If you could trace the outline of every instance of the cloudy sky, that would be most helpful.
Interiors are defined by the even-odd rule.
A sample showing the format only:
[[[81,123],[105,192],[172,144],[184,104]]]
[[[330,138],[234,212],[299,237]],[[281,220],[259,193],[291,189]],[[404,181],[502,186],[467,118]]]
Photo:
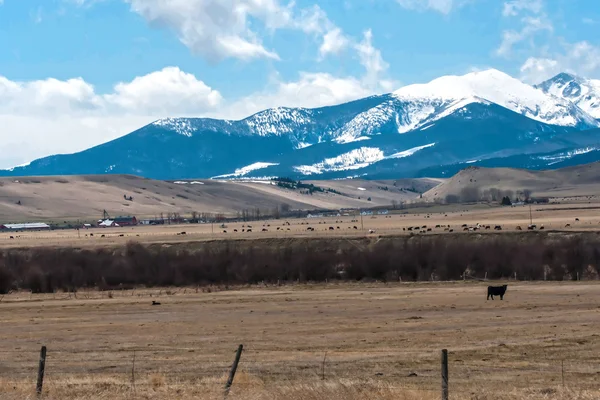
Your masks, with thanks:
[[[111,140],[164,116],[204,116],[239,119],[270,106],[311,107],[334,104],[374,94],[392,91],[406,84],[425,82],[442,75],[461,74],[480,69],[496,68],[529,82],[538,82],[564,70],[587,77],[600,79],[600,0],[324,0],[34,0],[0,0],[0,168],[15,166],[49,154],[73,152]]]

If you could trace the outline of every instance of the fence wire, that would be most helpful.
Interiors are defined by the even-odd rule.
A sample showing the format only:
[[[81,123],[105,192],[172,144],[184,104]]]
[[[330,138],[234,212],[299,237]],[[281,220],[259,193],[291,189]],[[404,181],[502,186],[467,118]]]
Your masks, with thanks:
[[[261,387],[338,383],[354,385],[366,382],[439,396],[441,381],[440,352],[434,351],[409,357],[382,351],[352,354],[334,349],[326,352],[263,350],[246,343],[233,386],[239,390]],[[140,391],[160,385],[173,383],[210,388],[216,392],[223,388],[235,356],[237,345],[232,345],[230,353],[210,354],[209,350],[190,347],[127,347],[117,350],[102,346],[83,352],[72,352],[66,342],[48,348],[44,384],[53,387],[92,387],[96,390],[103,385],[129,388],[133,385]],[[504,392],[507,388],[520,389],[559,390],[563,388],[574,388],[578,390],[598,390],[600,386],[597,379],[600,373],[600,363],[569,358],[554,354],[538,357],[513,359],[504,356],[465,360],[461,351],[454,353],[449,349],[449,375],[451,398],[475,398],[478,392]],[[34,389],[39,361],[39,348],[30,347],[0,351],[0,378],[18,382],[29,382]]]

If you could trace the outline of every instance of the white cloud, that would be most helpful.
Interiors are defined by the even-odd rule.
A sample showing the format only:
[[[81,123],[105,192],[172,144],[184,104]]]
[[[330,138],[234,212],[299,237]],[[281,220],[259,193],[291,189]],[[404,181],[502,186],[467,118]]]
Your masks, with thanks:
[[[523,80],[530,83],[539,83],[559,73],[561,67],[557,61],[549,58],[541,58],[529,57],[520,68],[521,78]]]
[[[503,32],[502,41],[500,45],[496,50],[496,55],[504,57],[510,56],[515,45],[528,39],[530,39],[540,32],[545,31],[553,32],[553,27],[549,20],[543,16],[537,17],[529,17],[523,17],[521,21],[523,26],[520,31],[508,30]]]
[[[522,79],[531,83],[538,83],[555,75],[561,72],[567,72],[586,77],[596,77],[600,76],[600,47],[593,45],[586,41],[574,43],[563,43],[562,46],[563,51],[554,53],[548,57],[531,57],[527,59],[520,69]]]
[[[289,8],[280,6],[278,0],[124,0],[130,3],[132,10],[140,15],[152,25],[168,28],[176,33],[183,44],[190,48],[193,53],[201,55],[213,61],[218,61],[224,58],[231,57],[247,60],[255,58],[267,58],[278,59],[278,55],[274,51],[266,49],[255,32],[250,29],[250,21],[260,21],[267,29],[276,29],[287,25],[291,18],[291,12]]]
[[[511,17],[519,15],[523,11],[528,11],[535,14],[539,14],[543,8],[543,0],[512,0],[504,3],[503,16],[507,17]]]
[[[372,43],[373,36],[371,30],[364,31],[363,41],[357,44],[355,47],[357,51],[361,65],[365,68],[366,74],[364,79],[368,86],[375,87],[381,83],[382,74],[383,76],[389,67],[389,63],[385,62],[381,54],[380,50],[375,48]],[[383,85],[388,86],[388,82],[386,80]]]
[[[320,58],[323,58],[329,54],[337,54],[344,50],[349,44],[349,39],[345,37],[340,28],[335,28],[327,32],[323,37],[323,42],[319,48],[319,52]]]
[[[338,104],[366,97],[375,94],[389,92],[397,88],[398,83],[386,77],[389,65],[383,58],[380,51],[372,45],[373,36],[371,30],[364,31],[362,42],[352,44],[360,63],[364,69],[364,74],[360,77],[347,76],[341,77],[326,73],[300,72],[298,81],[283,81],[276,77],[266,89],[241,99],[231,104],[223,114],[214,115],[229,118],[242,118],[261,110],[269,108],[282,106],[293,107],[318,107]]]
[[[139,128],[157,118],[169,116],[197,116],[212,110],[222,103],[221,94],[193,76],[175,67],[171,67],[115,85],[111,93],[99,94],[92,85],[79,78],[65,80],[49,79],[25,82],[13,81],[0,75],[0,124],[3,128],[0,132],[0,168],[13,166],[48,154],[77,151],[99,143],[113,139]]]
[[[359,79],[352,77],[337,77],[327,73],[313,73],[301,72],[299,80],[290,82],[276,81],[263,91],[254,93],[231,104],[224,114],[214,115],[237,119],[242,118],[264,109],[283,106],[288,107],[317,107],[338,104],[364,97],[373,94],[374,90]]]
[[[448,14],[453,10],[451,9],[461,7],[466,4],[467,4],[469,0],[396,0],[402,7],[413,10],[423,11],[428,9],[439,12],[443,14]]]
[[[211,88],[191,74],[186,73],[175,67],[168,67],[141,77],[136,77],[133,81],[120,83],[115,86],[114,93],[103,96],[109,106],[133,112],[149,115],[172,115],[173,113],[197,115],[197,113],[215,107],[221,103],[222,97],[219,92]]]
[[[131,4],[131,10],[140,15],[152,25],[169,29],[175,32],[181,41],[193,52],[215,62],[229,57],[244,60],[263,58],[279,60],[279,56],[274,50],[268,49],[263,44],[259,33],[261,28],[271,32],[281,29],[289,29],[301,31],[307,34],[324,37],[320,52],[321,58],[327,54],[338,52],[347,44],[341,30],[330,21],[324,11],[317,5],[296,11],[294,1],[284,7],[279,0],[124,0]]]

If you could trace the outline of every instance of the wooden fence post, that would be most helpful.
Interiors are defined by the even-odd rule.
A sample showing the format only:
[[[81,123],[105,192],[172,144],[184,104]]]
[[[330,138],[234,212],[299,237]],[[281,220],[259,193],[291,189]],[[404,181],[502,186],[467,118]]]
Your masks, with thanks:
[[[37,382],[36,388],[36,392],[39,396],[40,395],[42,394],[43,386],[43,381],[45,369],[46,356],[47,350],[46,346],[42,346],[40,353]]]
[[[239,362],[243,350],[243,346],[244,345],[240,344],[236,353],[236,356],[229,375],[225,388],[225,394],[224,392],[225,397],[227,397],[229,393],[231,387],[236,373]]]
[[[448,352],[445,348],[441,352],[441,364],[442,386],[442,400],[448,400],[449,396],[448,385]]]

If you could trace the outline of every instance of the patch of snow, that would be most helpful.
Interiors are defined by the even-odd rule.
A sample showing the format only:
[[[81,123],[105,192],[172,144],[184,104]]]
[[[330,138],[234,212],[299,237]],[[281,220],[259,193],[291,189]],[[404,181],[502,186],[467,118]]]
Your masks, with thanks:
[[[479,162],[482,160],[471,160],[469,161],[464,162],[467,164],[477,163],[475,162]]]
[[[311,146],[314,145],[310,143],[300,142],[296,145],[295,149],[297,149],[297,150],[306,148]]]
[[[189,119],[181,118],[163,118],[165,119],[160,119],[154,122],[152,125],[159,126],[170,130],[187,137],[192,137],[194,130],[191,124]]]
[[[556,155],[548,156],[541,156],[537,158],[545,161],[549,161],[548,165],[552,165],[573,157],[578,155],[585,154],[598,149],[595,147],[587,147],[578,149],[571,151],[560,153]]]
[[[425,145],[416,147],[403,151],[396,153],[386,157],[387,159],[398,158],[403,158],[408,157],[423,149],[435,146],[436,143],[432,143]]]
[[[2,169],[2,170],[7,171],[13,171],[17,168],[26,167],[30,165],[31,163],[32,162],[27,162],[25,163],[11,167],[6,169]]]
[[[382,103],[357,115],[332,135],[335,136],[333,140],[338,143],[349,143],[361,140],[369,140],[368,135],[377,135],[381,126],[391,120],[395,113],[394,101],[390,100]]]
[[[344,144],[354,142],[362,141],[367,140],[371,140],[371,138],[366,136],[361,136],[359,137],[354,138],[350,137],[342,137],[334,139],[334,141],[339,142],[337,143]]]
[[[199,181],[190,181],[192,182],[184,181],[176,181],[172,182],[175,184],[184,185],[190,184],[191,185],[196,185],[196,184],[200,185],[204,185],[204,183]]]
[[[362,191],[366,191],[367,189],[361,187],[357,187],[358,190]]]
[[[335,157],[326,159],[322,162],[311,165],[303,165],[294,167],[295,170],[305,175],[318,174],[325,172],[348,170],[364,168],[375,162],[385,159],[384,153],[378,148],[362,147]]]
[[[275,135],[282,136],[280,135],[292,133],[296,130],[298,126],[309,124],[313,121],[313,110],[302,108],[296,108],[278,107],[260,112],[244,120],[251,132],[260,136]]]
[[[251,172],[257,170],[265,168],[272,166],[276,166],[280,163],[261,162],[257,162],[250,165],[240,168],[236,169],[234,173],[217,176],[213,178],[221,178],[240,177],[246,175]]]

